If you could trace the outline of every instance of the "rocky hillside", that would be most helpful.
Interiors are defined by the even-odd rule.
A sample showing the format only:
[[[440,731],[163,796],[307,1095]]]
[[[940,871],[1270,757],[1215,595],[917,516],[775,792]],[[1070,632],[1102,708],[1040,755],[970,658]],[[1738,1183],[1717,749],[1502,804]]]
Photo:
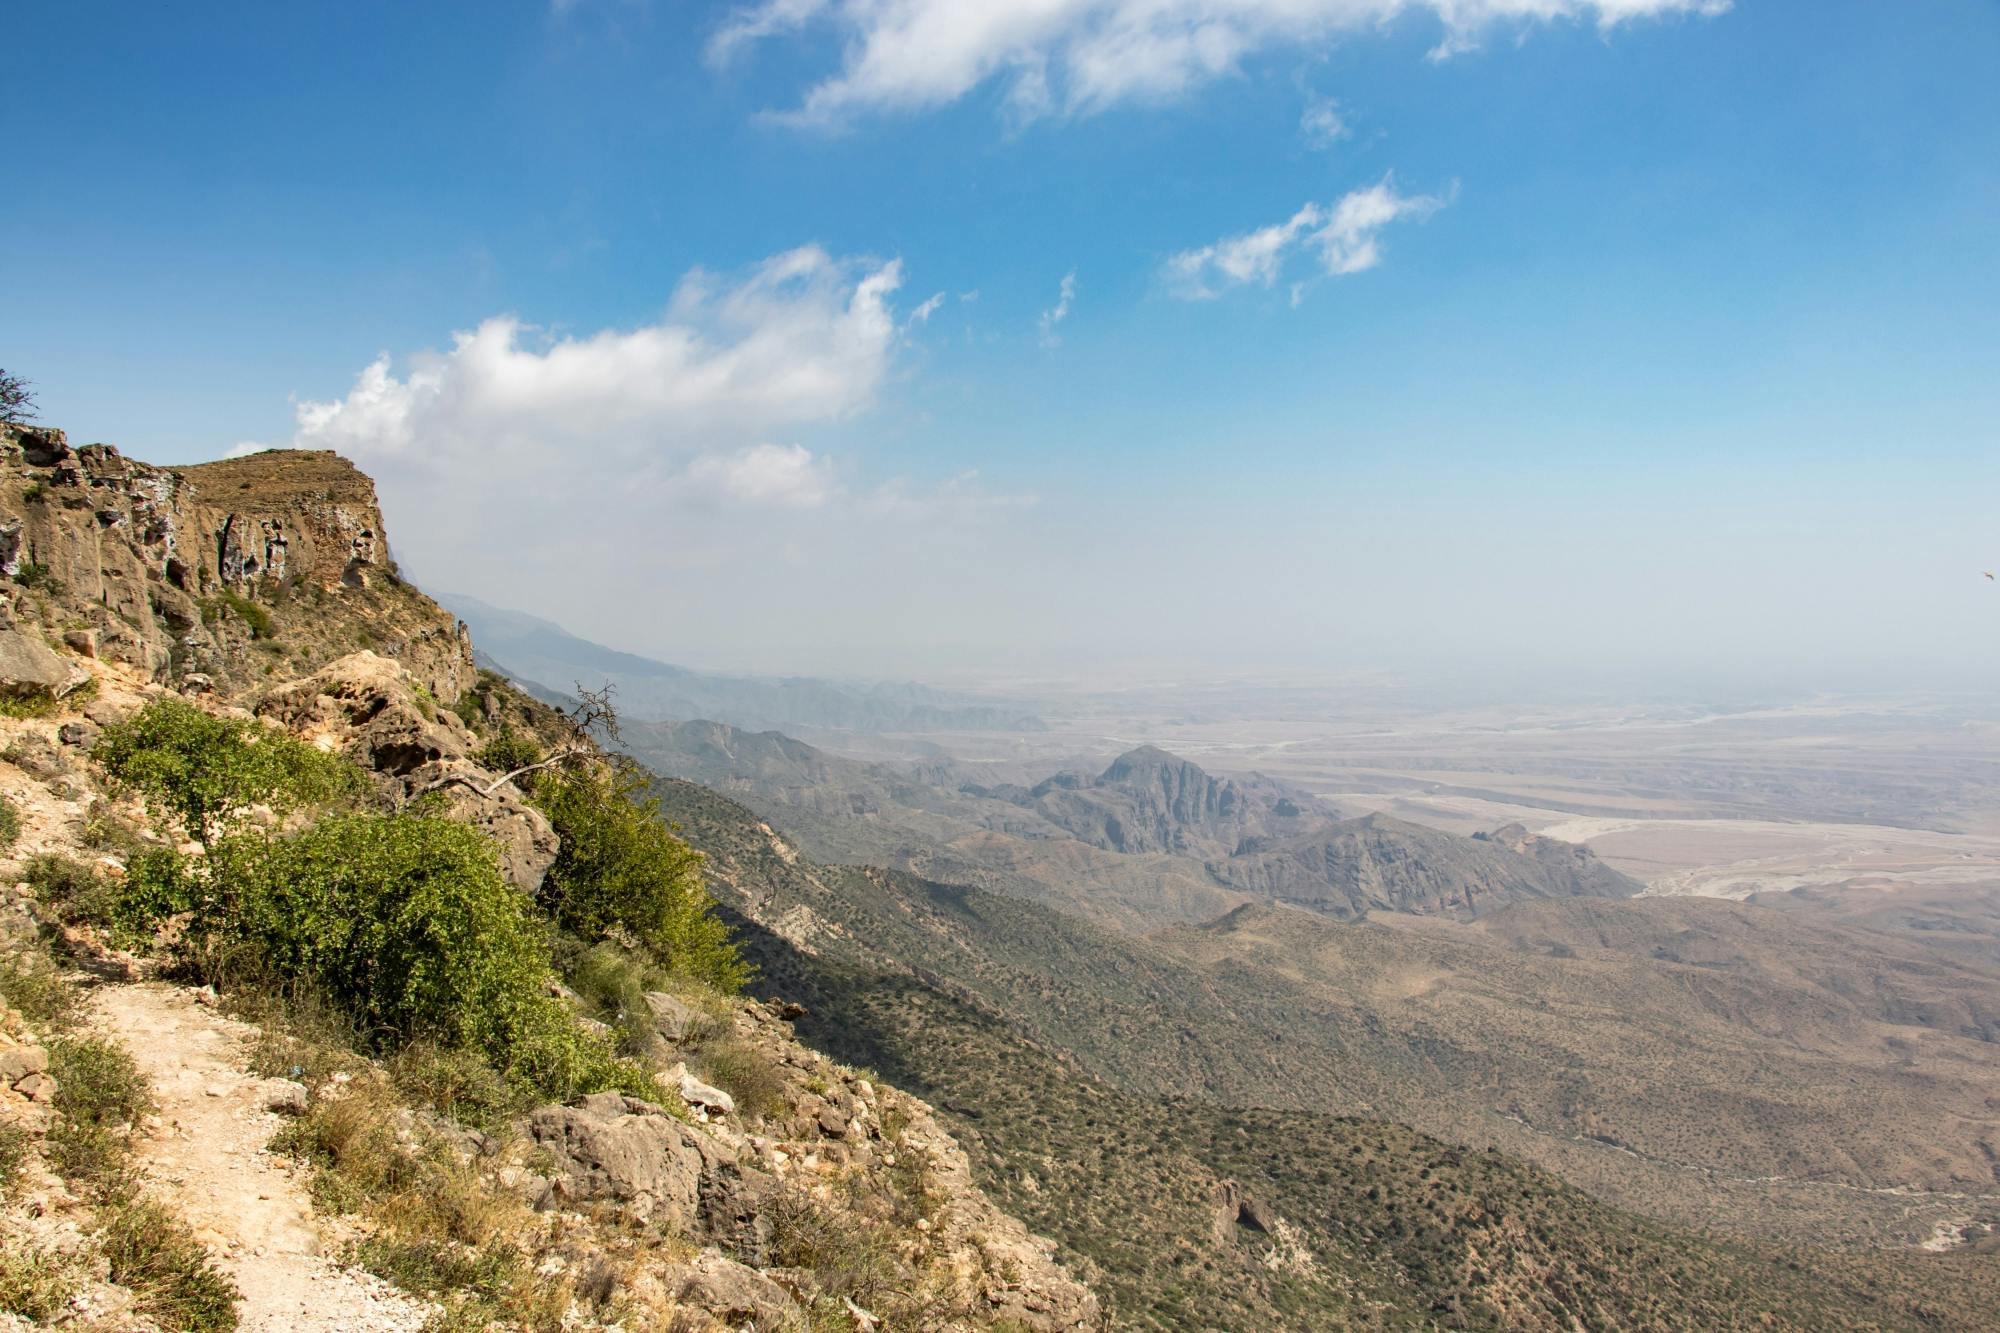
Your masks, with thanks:
[[[626,882],[580,878],[594,853],[565,843],[562,791],[612,792],[605,834],[664,849],[588,742],[549,708],[476,671],[464,628],[395,573],[370,482],[333,455],[279,453],[179,470],[156,469],[42,429],[0,428],[0,523],[13,616],[0,633],[0,883],[14,885],[0,920],[0,1170],[0,1318],[121,1329],[649,1328],[654,1329],[1087,1329],[1100,1323],[1097,1299],[975,1185],[966,1154],[925,1103],[798,1040],[799,1006],[741,999],[675,966],[639,921],[580,934],[574,897]],[[512,999],[563,1067],[417,1013],[418,1029],[398,1030],[383,978],[453,968],[495,930],[518,950],[454,986],[490,986],[511,967],[550,969]],[[330,917],[293,936],[283,922],[315,893],[379,881],[401,916]],[[215,891],[241,898],[243,917],[212,915]],[[528,1090],[581,1085],[581,1095],[537,1101]],[[273,856],[275,897],[254,887]],[[671,874],[628,859],[621,875]]]
[[[694,784],[666,782],[662,792],[724,900],[739,910],[767,992],[805,1001],[811,1036],[929,1096],[968,1144],[985,1186],[1058,1240],[1108,1303],[1116,1326],[1147,1329],[1494,1328],[1977,1328],[2000,1280],[1996,1257],[1971,1247],[1947,1256],[1822,1250],[1828,1219],[1869,1207],[1879,1224],[1981,1237],[2000,1212],[1973,1194],[1749,1185],[1600,1143],[1544,1154],[1604,1194],[1623,1190],[1627,1208],[1612,1207],[1516,1155],[1578,1139],[1525,1120],[1597,1114],[1596,1094],[1616,1100],[1619,1134],[1650,1112],[1655,1150],[1693,1155],[1735,1145],[1766,1154],[1811,1135],[1745,1135],[1769,1110],[1842,1127],[1882,1170],[1896,1171],[1920,1092],[1912,1083],[1875,1119],[1882,1081],[1835,1106],[1799,1106],[1797,1094],[1828,1077],[1830,1052],[1773,1062],[1784,1043],[1747,1041],[1728,1019],[1684,998],[1692,978],[1602,957],[1568,978],[1551,958],[1533,976],[1476,942],[1482,927],[1403,917],[1393,929],[1259,906],[1155,942],[1131,941],[1029,903],[877,869],[815,864],[752,813]],[[1801,1014],[1811,1002],[1748,981],[1720,1010],[1780,1000]],[[1647,995],[1661,1009],[1616,1027],[1583,1021]],[[1965,1081],[1971,1044],[1955,1053],[1953,1106],[1969,1111],[1981,1093]],[[1478,1106],[1504,1088],[1523,1098],[1518,1121]],[[1645,1072],[1643,1060],[1684,1048],[1678,1066]],[[1846,1028],[1846,1015],[1828,1018],[1815,1041]],[[1437,1138],[1384,1120],[1435,1126]],[[1967,1170],[1979,1149],[1958,1141]]]
[[[1196,765],[1153,746],[1143,746],[1121,755],[1099,774],[1061,773],[1024,792],[1004,789],[990,792],[1029,808],[1056,827],[1085,842],[1112,851],[1127,853],[1162,852],[1208,859],[1228,857],[1248,840],[1290,837],[1326,813],[1313,798],[1258,777],[1240,781],[1212,776]]]
[[[1559,898],[1623,898],[1637,894],[1641,885],[1600,862],[1588,847],[1532,835],[1518,825],[1467,838],[1377,814],[1316,827],[1295,837],[1247,842],[1234,856],[1210,863],[1211,873],[1228,886],[1259,897],[1347,920],[1375,910],[1472,918],[1512,903]]]

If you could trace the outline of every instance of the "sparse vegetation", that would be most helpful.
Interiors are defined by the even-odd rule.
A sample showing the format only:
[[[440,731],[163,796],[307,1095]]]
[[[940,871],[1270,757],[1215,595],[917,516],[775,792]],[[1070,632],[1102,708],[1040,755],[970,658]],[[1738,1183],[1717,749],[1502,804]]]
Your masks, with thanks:
[[[61,596],[65,590],[65,585],[46,564],[30,560],[21,562],[12,576],[12,581],[21,588],[54,596]],[[41,498],[39,494],[24,497],[32,501]]]
[[[32,420],[36,415],[36,396],[32,388],[32,382],[0,368],[0,423],[20,423]]]
[[[39,1247],[20,1237],[12,1237],[0,1245],[0,1312],[18,1315],[40,1324],[51,1321],[66,1309],[77,1286],[77,1276],[61,1257]]]
[[[101,1213],[98,1248],[108,1262],[110,1280],[137,1293],[136,1311],[152,1318],[161,1328],[182,1333],[217,1333],[238,1327],[235,1285],[216,1267],[188,1224],[160,1203],[136,1195],[118,1202]]]
[[[18,840],[22,829],[20,814],[17,806],[8,798],[0,795],[0,853],[10,850]]]
[[[277,631],[269,609],[225,586],[201,604],[204,623],[214,626],[222,624],[226,613],[232,614],[249,629],[253,642],[271,640]]]

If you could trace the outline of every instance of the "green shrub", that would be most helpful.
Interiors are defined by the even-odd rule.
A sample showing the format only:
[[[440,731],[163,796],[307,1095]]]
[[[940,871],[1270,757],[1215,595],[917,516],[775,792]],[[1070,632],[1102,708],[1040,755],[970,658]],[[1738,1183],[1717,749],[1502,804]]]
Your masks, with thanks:
[[[561,837],[561,849],[540,890],[541,904],[560,928],[592,942],[616,928],[638,939],[671,973],[696,979],[727,993],[741,988],[749,973],[700,878],[701,855],[672,834],[638,772],[598,767],[547,771],[535,782],[534,799]]]
[[[352,763],[251,721],[213,716],[180,699],[158,699],[130,720],[105,728],[92,753],[114,780],[139,790],[156,813],[176,820],[188,836],[208,846],[237,824],[252,807],[264,805],[281,814],[303,806],[334,801],[359,791],[363,778]]]
[[[152,1318],[161,1328],[186,1333],[210,1333],[237,1328],[236,1287],[215,1265],[186,1222],[156,1202],[133,1197],[107,1208],[100,1218],[99,1249],[109,1264],[111,1281],[136,1293],[135,1310]]]
[[[46,564],[30,560],[21,563],[12,577],[14,583],[25,589],[44,592],[52,596],[59,596],[65,591],[65,585]]]
[[[0,696],[0,716],[18,720],[31,720],[51,717],[61,711],[62,705],[50,691],[38,687],[33,687]]]
[[[4,796],[0,796],[0,853],[10,850],[18,840],[22,829],[20,814],[15,804]]]
[[[512,773],[541,761],[544,752],[532,737],[519,733],[510,725],[503,725],[501,732],[474,754],[478,763],[498,774]]]
[[[62,1031],[74,1026],[81,1018],[81,1000],[77,987],[66,978],[47,955],[39,949],[0,950],[0,999],[21,1013],[28,1023],[41,1032]]]
[[[108,1197],[126,1188],[129,1172],[129,1130],[152,1106],[145,1082],[128,1053],[116,1045],[94,1037],[64,1036],[48,1042],[49,1072],[56,1083],[54,1107],[58,1118],[45,1139],[45,1151],[51,1165],[66,1180]]]
[[[212,626],[220,624],[225,611],[234,613],[250,630],[253,641],[271,639],[276,632],[268,609],[230,589],[224,588],[214,597],[202,602],[203,621]]]
[[[0,1248],[0,1312],[22,1316],[40,1325],[51,1321],[66,1310],[77,1285],[76,1277],[60,1258],[18,1237],[10,1237]]]
[[[481,1052],[502,1072],[545,1095],[563,1097],[605,1087],[647,1085],[643,1074],[615,1058],[606,1042],[583,1031],[563,1004],[547,992],[551,961],[546,941],[501,873],[493,848],[477,830],[438,817],[405,812],[389,816],[331,816],[292,839],[270,842],[244,836],[216,849],[230,873],[229,899],[213,925],[251,945],[274,975],[314,986],[353,1015],[358,1027],[387,1049],[417,1041]]]
[[[23,876],[39,901],[49,907],[64,921],[108,928],[117,916],[118,898],[115,888],[93,866],[55,853],[34,856],[25,866]]]

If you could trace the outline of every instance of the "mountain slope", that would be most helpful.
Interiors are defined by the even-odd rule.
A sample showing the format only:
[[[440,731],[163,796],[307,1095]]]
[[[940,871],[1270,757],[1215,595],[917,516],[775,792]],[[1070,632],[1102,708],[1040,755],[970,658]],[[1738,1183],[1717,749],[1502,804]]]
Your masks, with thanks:
[[[1247,845],[1238,854],[1208,865],[1221,882],[1244,892],[1343,919],[1383,911],[1474,916],[1512,902],[1565,897],[1620,898],[1635,895],[1642,886],[1599,862],[1589,848],[1525,834],[1518,825],[1469,839],[1377,814],[1318,827],[1285,840]]]
[[[551,622],[460,595],[437,594],[435,599],[466,622],[482,651],[511,675],[563,690],[578,682],[591,689],[613,685],[623,712],[637,720],[713,719],[756,730],[786,726],[866,732],[1035,729],[1042,724],[1025,710],[955,697],[914,684],[845,684],[803,677],[757,678],[702,672],[615,650],[574,636]]]
[[[1212,776],[1192,763],[1150,745],[1122,754],[1097,776],[1066,773],[1049,778],[1027,792],[993,792],[1032,810],[1056,827],[1089,844],[1122,853],[1169,853],[1209,859],[1230,856],[1246,839],[1289,836],[1328,814],[1313,798],[1256,775],[1240,781]]]
[[[1387,1049],[1369,1034],[1395,1006],[1347,1014],[1312,990],[1287,986],[1280,971],[1251,971],[1108,934],[1030,904],[878,870],[812,864],[748,811],[692,783],[664,782],[662,796],[692,842],[706,850],[717,895],[741,913],[768,992],[807,1004],[802,1030],[933,1098],[959,1128],[989,1188],[1087,1262],[1120,1327],[1252,1329],[1491,1327],[1779,1328],[1916,1327],[1937,1316],[1969,1325],[1995,1288],[1991,1259],[1784,1253],[1693,1234],[1620,1212],[1486,1147],[1499,1136],[1485,1131],[1462,1148],[1399,1127],[1318,1109],[1354,1104],[1339,1082],[1368,1072]],[[1414,1107],[1491,1077],[1447,1061],[1438,1080],[1396,1087],[1435,1056],[1436,1035],[1416,1035],[1398,1071],[1369,1085]],[[1385,932],[1267,908],[1247,908],[1261,920],[1293,919],[1323,933]],[[1228,1105],[1249,1087],[1297,1098],[1289,1107]],[[1511,1127],[1491,1115],[1471,1122],[1490,1132]],[[1673,1178],[1640,1162],[1649,1183]]]

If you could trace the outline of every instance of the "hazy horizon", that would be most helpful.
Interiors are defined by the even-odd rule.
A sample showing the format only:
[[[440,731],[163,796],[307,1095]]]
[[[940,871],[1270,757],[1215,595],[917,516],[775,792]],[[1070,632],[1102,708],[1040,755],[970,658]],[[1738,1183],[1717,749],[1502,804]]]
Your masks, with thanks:
[[[936,0],[664,6],[628,0],[543,0],[488,9],[242,15],[228,28],[142,11],[115,27],[52,9],[19,16],[17,50],[64,79],[64,95],[9,108],[19,174],[39,202],[0,219],[0,265],[15,309],[0,364],[37,382],[43,421],[169,465],[262,446],[335,447],[378,478],[396,552],[422,582],[549,618],[609,645],[704,669],[902,679],[1415,678],[1757,690],[1982,688],[2000,644],[2000,505],[2000,270],[1990,252],[2000,181],[2000,10],[1963,0],[1920,8],[1671,0],[1253,0],[1228,6],[1065,0],[1028,13]]]

